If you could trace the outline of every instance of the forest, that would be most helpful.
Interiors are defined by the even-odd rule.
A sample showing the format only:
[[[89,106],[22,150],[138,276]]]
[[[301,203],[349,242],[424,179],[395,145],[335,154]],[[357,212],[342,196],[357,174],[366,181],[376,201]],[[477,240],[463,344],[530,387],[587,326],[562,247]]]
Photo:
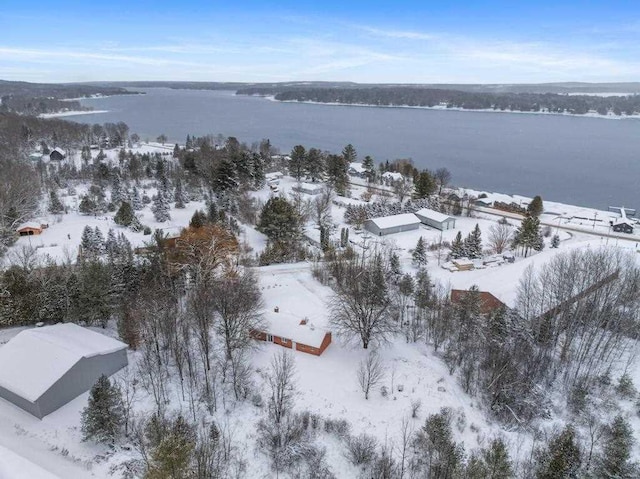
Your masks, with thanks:
[[[83,106],[76,100],[68,100],[97,95],[107,96],[111,95],[134,94],[138,93],[120,87],[102,86],[87,84],[54,84],[21,82],[0,80],[0,112],[13,112],[31,115],[37,115],[45,113],[54,113],[64,109],[79,111],[91,109]]]
[[[237,94],[250,95],[273,95],[277,101],[307,101],[311,102],[385,106],[443,107],[476,110],[484,109],[502,111],[567,113],[580,115],[595,111],[601,115],[632,115],[640,113],[640,95],[622,96],[610,96],[572,95],[549,93],[499,93],[455,90],[450,89],[397,86],[362,88],[289,88],[282,86],[277,88],[259,87],[238,89]]]

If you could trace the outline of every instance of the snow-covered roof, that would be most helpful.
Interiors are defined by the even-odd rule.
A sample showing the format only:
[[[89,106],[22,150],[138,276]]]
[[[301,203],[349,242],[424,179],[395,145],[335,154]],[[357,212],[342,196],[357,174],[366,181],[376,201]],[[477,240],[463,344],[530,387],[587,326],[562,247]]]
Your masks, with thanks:
[[[319,183],[309,183],[303,182],[293,187],[295,189],[307,191],[317,191],[322,189],[323,185]]]
[[[416,224],[420,224],[421,222],[414,213],[406,213],[405,214],[401,214],[382,217],[374,218],[370,219],[369,221],[373,222],[378,228],[383,229],[391,228],[399,226],[411,225]]]
[[[415,212],[415,214],[441,223],[448,220],[452,220],[453,218],[449,216],[431,209],[425,208]]]
[[[402,180],[403,178],[402,174],[398,172],[386,172],[382,174],[382,177],[396,181],[398,180]]]
[[[459,259],[454,259],[452,262],[457,266],[473,266],[474,264],[475,263],[471,260],[467,258],[457,258]]]
[[[22,224],[15,230],[18,231],[19,231],[26,228],[41,229],[41,224],[37,222],[26,222]]]
[[[353,162],[349,164],[349,169],[354,171],[357,173],[365,173],[367,172],[366,168],[364,168],[361,162]]]
[[[274,172],[266,173],[265,176],[266,179],[273,178],[281,178],[284,176],[282,172],[278,171]]]
[[[23,477],[31,479],[59,479],[59,476],[49,472],[38,465],[30,461],[24,457],[15,453],[4,446],[0,445],[0,478],[14,478]]]
[[[126,344],[72,323],[65,323],[39,328],[29,329],[21,332],[0,348],[0,386],[30,401],[34,402],[52,386],[81,359],[107,354],[127,348]]]
[[[59,153],[64,156],[66,156],[66,151],[58,147],[57,147],[53,149],[52,152],[55,151]]]
[[[318,328],[314,325],[313,319],[299,316],[286,311],[281,310],[277,314],[273,311],[265,313],[265,319],[269,325],[264,329],[269,334],[291,340],[294,342],[317,348],[320,348],[327,332],[326,330]],[[307,324],[300,324],[303,319],[307,319]]]

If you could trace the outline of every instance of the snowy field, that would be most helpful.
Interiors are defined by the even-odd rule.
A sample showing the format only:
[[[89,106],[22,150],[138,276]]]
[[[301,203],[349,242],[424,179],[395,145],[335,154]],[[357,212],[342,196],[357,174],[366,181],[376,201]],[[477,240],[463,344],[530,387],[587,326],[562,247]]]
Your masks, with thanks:
[[[294,409],[318,414],[325,418],[350,420],[353,433],[365,432],[375,436],[380,443],[399,441],[401,420],[408,419],[414,431],[422,425],[426,416],[448,406],[454,410],[454,436],[470,452],[498,434],[507,441],[513,458],[521,458],[530,453],[532,438],[531,431],[509,431],[490,421],[479,400],[465,394],[442,360],[427,345],[408,343],[400,336],[379,351],[387,371],[383,383],[390,394],[382,396],[379,385],[366,401],[356,379],[357,364],[365,357],[365,351],[344,342],[334,334],[332,343],[321,357],[295,352],[297,396]],[[87,392],[41,421],[0,399],[0,478],[66,479],[111,477],[111,468],[135,454],[123,447],[114,451],[81,440],[80,415],[89,398]],[[432,279],[450,288],[466,289],[474,285],[491,292],[507,304],[514,304],[519,279],[529,266],[538,267],[561,252],[579,248],[597,248],[605,244],[605,239],[592,234],[558,231],[561,241],[559,249],[550,249],[548,237],[544,251],[525,258],[517,256],[515,262],[469,271],[451,272],[441,267],[445,260],[437,251],[429,251],[427,269]],[[309,262],[255,268],[266,311],[277,307],[300,319],[307,317],[319,328],[329,328],[327,303],[332,291],[313,279]],[[75,195],[60,197],[71,212],[57,216],[44,214],[34,220],[49,225],[42,235],[20,238],[8,254],[9,258],[28,245],[55,261],[75,260],[83,228],[87,225],[100,228],[105,236],[109,228],[125,234],[134,246],[143,246],[151,237],[114,225],[112,213],[96,216],[81,215],[77,210],[79,198],[87,189],[79,186]],[[443,232],[423,226],[416,230],[378,238],[350,229],[350,238],[356,249],[363,242],[391,248],[398,254],[405,272],[417,271],[411,263],[411,251],[422,236],[428,246],[452,241],[459,230],[465,236],[478,224],[486,241],[489,229],[499,218],[479,213],[475,218],[456,218],[456,229]],[[255,450],[255,427],[264,410],[248,401],[222,408],[216,414],[216,421],[233,431],[235,440],[242,445],[248,469],[246,477],[270,477],[267,458]],[[205,209],[204,202],[189,202],[183,210],[172,209],[170,222],[156,223],[148,205],[138,213],[143,223],[153,228],[185,228],[196,209]],[[322,437],[328,460],[338,478],[356,477],[357,472],[343,456],[344,445],[332,436]],[[266,391],[265,374],[272,357],[283,349],[279,345],[261,342],[252,358],[253,381],[262,392]],[[545,202],[545,218],[591,217],[615,214]],[[266,238],[252,227],[242,226],[241,238],[258,254],[265,248]],[[288,194],[296,183],[291,177],[285,177],[279,181],[277,193],[267,187],[252,194],[263,202],[274,194]],[[332,217],[337,232],[344,227],[344,207],[333,204]],[[173,147],[152,144],[140,146],[133,151],[168,153]],[[338,198],[343,203],[359,204],[365,187],[352,187],[350,199]],[[636,251],[638,246],[634,240],[611,240],[610,246]],[[636,433],[640,432],[640,422],[630,402],[624,406]],[[25,328],[0,329],[0,346],[20,331]],[[135,408],[140,411],[152,408],[150,398],[141,396]],[[320,240],[318,231],[310,220],[306,228],[307,236],[316,241]],[[152,182],[142,183],[138,189],[151,197],[155,192]],[[411,419],[411,404],[418,400],[422,402],[418,418]],[[561,420],[567,412],[558,409],[548,425]],[[630,369],[635,383],[640,386],[640,367]],[[129,352],[130,368],[135,368],[139,353]],[[177,390],[173,390],[172,406],[183,404]],[[117,151],[107,151],[110,160],[117,161]],[[115,337],[114,325],[105,332]],[[640,459],[640,447],[636,444],[635,456]],[[529,202],[529,198],[519,197],[515,201]],[[597,228],[591,232],[607,233]],[[128,374],[123,370],[116,377]]]

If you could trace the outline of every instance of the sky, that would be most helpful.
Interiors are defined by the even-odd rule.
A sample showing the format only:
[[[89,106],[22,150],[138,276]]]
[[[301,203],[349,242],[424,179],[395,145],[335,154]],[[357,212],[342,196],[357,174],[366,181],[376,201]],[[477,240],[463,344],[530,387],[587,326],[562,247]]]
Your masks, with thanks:
[[[223,1],[110,0],[106,2],[39,0],[21,1],[1,0],[0,5],[0,79],[45,82],[148,80],[228,81],[254,82],[327,80],[378,83],[532,83],[566,81],[610,82],[640,80],[640,1],[541,0],[479,1],[332,0],[312,1]]]

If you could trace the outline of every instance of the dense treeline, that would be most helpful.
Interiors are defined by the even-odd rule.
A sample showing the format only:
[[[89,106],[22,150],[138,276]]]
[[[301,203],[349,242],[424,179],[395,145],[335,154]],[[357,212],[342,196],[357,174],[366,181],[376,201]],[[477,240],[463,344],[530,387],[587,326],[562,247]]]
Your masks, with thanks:
[[[287,101],[304,101],[384,106],[408,106],[431,107],[441,106],[474,110],[487,109],[502,111],[538,112],[545,111],[557,113],[585,114],[591,111],[595,111],[602,115],[610,113],[617,115],[632,115],[640,112],[640,95],[603,97],[582,95],[565,95],[549,93],[493,93],[431,88],[409,87],[337,88],[317,88],[277,89],[258,87],[238,90],[238,94],[257,95],[275,95],[276,100]]]
[[[82,107],[78,101],[63,101],[61,100],[101,95],[105,96],[137,93],[119,87],[99,86],[84,84],[51,84],[4,81],[0,80],[0,111],[7,111],[28,114],[37,114],[55,112],[62,110],[89,110],[90,108]]]

